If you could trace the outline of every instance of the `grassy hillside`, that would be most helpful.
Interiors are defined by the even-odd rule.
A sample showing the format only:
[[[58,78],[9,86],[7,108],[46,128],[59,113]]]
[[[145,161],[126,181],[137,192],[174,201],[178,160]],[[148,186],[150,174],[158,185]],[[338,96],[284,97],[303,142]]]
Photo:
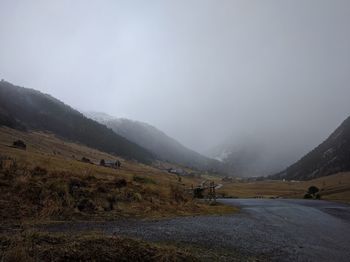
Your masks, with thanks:
[[[222,163],[216,160],[204,156],[194,151],[187,148],[177,141],[158,129],[146,123],[127,119],[115,118],[102,113],[87,112],[86,115],[91,118],[105,125],[110,128],[118,134],[139,145],[153,153],[160,160],[178,164],[187,167],[208,171],[222,173],[226,171]]]
[[[119,217],[140,217],[147,218],[180,215],[220,213],[230,212],[234,209],[223,206],[209,206],[196,201],[185,191],[192,184],[198,184],[201,178],[183,178],[180,183],[177,177],[149,166],[118,158],[122,164],[121,169],[113,169],[79,161],[83,157],[89,158],[93,163],[99,163],[100,159],[111,160],[116,160],[116,157],[85,146],[63,141],[51,134],[36,132],[23,132],[8,128],[0,128],[0,156],[11,159],[12,163],[10,168],[3,166],[0,172],[0,209],[2,221],[10,220],[37,219],[47,220],[94,219],[115,219]],[[9,147],[13,140],[21,139],[27,143],[27,150]]]
[[[85,117],[79,112],[66,105],[60,101],[48,95],[35,90],[25,88],[16,86],[4,81],[0,81],[0,125],[3,125],[21,130],[33,130],[50,131],[63,138],[72,141],[82,143],[90,147],[96,148],[102,151],[120,155],[129,159],[134,159],[144,163],[149,163],[154,160],[154,156],[147,150],[131,142],[109,129],[105,126]]]

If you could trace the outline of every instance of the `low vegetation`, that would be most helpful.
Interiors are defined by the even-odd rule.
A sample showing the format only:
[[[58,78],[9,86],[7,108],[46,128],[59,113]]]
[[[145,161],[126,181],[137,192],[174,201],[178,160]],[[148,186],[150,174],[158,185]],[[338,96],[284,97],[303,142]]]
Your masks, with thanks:
[[[26,220],[37,221],[78,219],[83,220],[112,220],[123,217],[156,218],[181,215],[208,214],[233,212],[233,208],[220,205],[210,206],[200,201],[196,201],[187,189],[193,184],[198,183],[194,178],[183,178],[180,183],[176,176],[145,165],[123,160],[123,165],[117,169],[99,166],[99,159],[114,159],[114,156],[82,146],[62,141],[51,135],[40,133],[26,133],[3,128],[0,129],[1,135],[0,157],[2,156],[0,171],[0,213],[2,221],[21,221]],[[21,150],[7,146],[16,136],[27,143],[27,150]],[[84,158],[90,162],[80,160]]]
[[[39,224],[49,224],[65,221],[104,221],[130,218],[150,219],[175,216],[209,214],[221,214],[233,212],[238,209],[222,205],[212,206],[197,200],[188,191],[192,184],[198,184],[202,178],[184,177],[180,181],[177,176],[146,165],[130,161],[80,145],[63,141],[51,134],[35,132],[26,132],[0,127],[0,261],[194,261],[198,260],[183,248],[161,245],[138,240],[88,231],[71,234],[39,232],[34,229]],[[120,159],[122,165],[116,169],[99,165],[101,159]],[[12,142],[19,139],[26,144],[26,151],[12,146]]]
[[[3,261],[29,262],[34,261],[49,261],[53,262],[66,261],[169,261],[198,261],[188,251],[170,246],[148,243],[140,240],[122,237],[114,235],[109,236],[96,232],[85,233],[81,234],[53,233],[46,233],[31,231],[25,231],[12,235],[2,235],[0,239],[0,260]]]
[[[307,193],[304,195],[304,199],[319,199],[317,200],[321,199],[321,195],[317,192],[319,192],[319,189],[315,186],[310,186],[308,189]]]
[[[309,196],[312,198],[320,198],[324,200],[330,200],[350,203],[350,172],[345,172],[319,178],[308,181],[286,181],[278,180],[252,181],[248,182],[232,180],[228,181],[220,181],[224,186],[217,191],[219,195],[224,197],[255,198],[253,197],[276,198],[280,197],[285,198],[304,198],[306,192],[311,186],[316,187],[319,191]],[[314,193],[314,188],[312,188],[310,193]]]

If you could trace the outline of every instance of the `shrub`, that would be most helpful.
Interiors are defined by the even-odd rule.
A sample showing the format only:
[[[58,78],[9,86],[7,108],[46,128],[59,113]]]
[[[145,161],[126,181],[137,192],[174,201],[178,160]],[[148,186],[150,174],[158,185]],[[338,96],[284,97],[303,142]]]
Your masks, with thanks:
[[[114,196],[116,195],[111,195],[107,196],[107,198],[108,206],[103,208],[105,209],[103,210],[107,211],[110,211],[114,209],[114,205],[117,201],[116,197]]]
[[[156,183],[153,179],[145,177],[135,176],[133,177],[133,181],[140,183],[147,184],[156,184]]]
[[[13,142],[13,147],[24,149],[26,149],[26,145],[22,140],[18,140]]]
[[[194,188],[193,191],[193,197],[196,198],[203,198],[203,193],[204,189],[202,188]]]
[[[85,157],[82,157],[81,161],[87,163],[92,163],[90,159]]]
[[[170,190],[171,188],[171,193],[172,197],[177,203],[182,202],[186,202],[187,199],[186,198],[184,192],[185,194],[184,190],[177,185],[171,185]]]
[[[48,171],[44,168],[42,168],[38,166],[36,166],[31,172],[32,175],[35,176],[42,176],[47,175]]]
[[[133,194],[133,197],[135,201],[140,201],[138,202],[142,201],[143,198],[142,197],[140,193],[137,192]]]
[[[304,195],[304,199],[312,199],[313,198],[311,194],[307,193]]]
[[[319,189],[315,186],[310,186],[308,190],[308,193],[312,195],[314,195],[319,192]]]
[[[321,195],[320,194],[316,194],[316,199],[319,200],[321,199]]]
[[[77,207],[79,210],[80,211],[88,212],[92,212],[96,210],[96,206],[94,202],[92,200],[85,198],[82,199],[78,202]]]
[[[71,178],[70,182],[69,183],[69,193],[72,194],[73,194],[73,192],[80,188],[85,187],[88,185],[83,181],[77,178]]]
[[[127,181],[124,179],[116,179],[115,184],[116,188],[117,188],[119,189],[127,186]]]
[[[67,197],[68,193],[68,185],[66,183],[60,182],[55,182],[51,184],[50,184],[48,188],[50,191],[56,193],[59,198],[63,200]]]
[[[107,193],[108,192],[107,188],[103,185],[99,185],[98,187],[97,185],[97,192],[102,193]]]

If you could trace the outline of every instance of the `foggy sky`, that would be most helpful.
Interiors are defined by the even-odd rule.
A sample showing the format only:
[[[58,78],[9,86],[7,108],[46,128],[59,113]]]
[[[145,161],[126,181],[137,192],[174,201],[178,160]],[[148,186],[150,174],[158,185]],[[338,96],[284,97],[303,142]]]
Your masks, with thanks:
[[[201,152],[225,141],[235,143],[251,137],[271,145],[271,150],[283,150],[293,157],[298,158],[324,140],[350,113],[350,1],[320,0],[307,1],[280,0],[252,1],[215,0],[151,1],[104,1],[34,0],[30,1],[0,0],[0,77],[15,84],[40,90],[54,96],[77,109],[99,111],[119,117],[125,117],[150,123],[186,145]]]

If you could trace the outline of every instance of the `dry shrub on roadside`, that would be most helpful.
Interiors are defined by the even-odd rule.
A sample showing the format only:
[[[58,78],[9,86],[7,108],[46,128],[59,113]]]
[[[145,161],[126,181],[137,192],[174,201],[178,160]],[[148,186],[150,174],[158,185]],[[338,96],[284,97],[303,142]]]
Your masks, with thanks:
[[[178,203],[188,202],[189,201],[189,197],[187,196],[185,191],[182,186],[181,186],[177,184],[176,185],[172,184],[170,186],[170,195],[171,199],[173,199]]]
[[[37,166],[31,171],[31,175],[34,176],[44,176],[48,174],[48,171],[46,169],[39,166]]]

